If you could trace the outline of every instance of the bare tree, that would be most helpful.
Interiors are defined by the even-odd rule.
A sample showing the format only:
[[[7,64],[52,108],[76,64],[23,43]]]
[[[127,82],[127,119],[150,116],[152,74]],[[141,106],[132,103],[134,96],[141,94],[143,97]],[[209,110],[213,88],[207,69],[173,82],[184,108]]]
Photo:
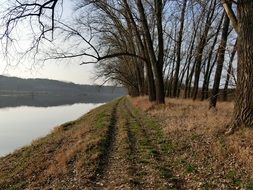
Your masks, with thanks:
[[[193,85],[192,97],[194,101],[196,99],[198,94],[199,84],[201,69],[203,54],[204,49],[206,45],[207,41],[208,34],[212,23],[215,11],[216,5],[216,0],[212,0],[210,3],[208,10],[204,29],[202,34],[201,35],[198,46],[197,47],[195,62],[194,87]]]
[[[185,20],[185,15],[187,3],[187,0],[184,0],[183,2],[181,14],[180,19],[180,27],[178,35],[177,43],[176,56],[176,65],[174,78],[173,91],[173,97],[175,97],[178,95],[178,91],[181,89],[178,89],[179,85],[178,86],[179,80],[179,74],[181,59],[181,49],[183,37],[183,33]]]
[[[229,19],[227,15],[226,15],[224,19],[222,31],[221,41],[218,49],[218,53],[217,64],[214,81],[211,96],[209,108],[215,108],[216,106],[219,90],[220,86],[220,82],[222,73],[223,65],[225,56],[225,52],[226,48],[227,40],[229,32]]]
[[[207,56],[207,60],[206,67],[204,75],[204,79],[201,94],[201,100],[207,99],[209,95],[209,90],[210,76],[212,72],[214,65],[215,62],[211,62],[213,61],[212,58],[215,57],[216,53],[215,54],[216,49],[215,48],[217,44],[217,43],[221,28],[224,17],[224,15],[223,15],[220,20],[218,24],[217,30],[215,34],[215,36],[213,40],[212,46],[210,47],[209,52]]]
[[[224,87],[223,96],[223,100],[226,101],[227,101],[228,97],[227,98],[228,94],[228,90],[229,82],[231,78],[233,70],[233,63],[235,56],[235,55],[237,51],[237,39],[234,45],[233,50],[232,50],[229,62],[227,71],[227,75]]]

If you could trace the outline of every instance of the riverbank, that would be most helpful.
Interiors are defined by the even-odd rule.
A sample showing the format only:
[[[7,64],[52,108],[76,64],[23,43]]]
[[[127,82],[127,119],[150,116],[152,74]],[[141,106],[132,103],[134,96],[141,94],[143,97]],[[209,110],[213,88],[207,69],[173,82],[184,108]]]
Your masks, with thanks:
[[[135,189],[253,189],[252,172],[253,155],[251,154],[253,150],[252,143],[253,132],[249,129],[243,129],[230,136],[223,135],[225,127],[232,115],[232,103],[220,103],[217,112],[208,111],[208,104],[204,102],[194,102],[186,100],[169,99],[164,106],[156,106],[148,103],[147,98],[129,98],[123,97],[90,111],[78,120],[64,124],[56,128],[50,135],[35,141],[30,145],[14,152],[14,153],[0,159],[0,189]]]

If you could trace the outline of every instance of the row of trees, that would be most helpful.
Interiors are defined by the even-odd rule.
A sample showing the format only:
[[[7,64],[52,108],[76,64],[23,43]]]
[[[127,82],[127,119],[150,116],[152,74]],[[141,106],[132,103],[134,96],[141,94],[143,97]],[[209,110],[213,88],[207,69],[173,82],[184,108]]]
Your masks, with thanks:
[[[56,16],[60,7],[64,7],[64,1],[56,0],[38,1],[16,1],[8,7],[2,20],[5,27],[2,38],[6,40],[4,44],[8,45],[9,41],[13,39],[12,32],[21,21],[30,18],[31,26],[37,25],[32,45],[29,51],[35,50],[36,55],[44,46],[40,43],[50,35],[52,41],[63,39],[64,47],[60,44],[57,48],[51,45],[46,54],[44,60],[53,59],[66,59],[81,58],[85,60],[81,64],[97,63],[98,76],[124,85],[131,96],[148,95],[150,101],[155,101],[159,104],[165,102],[165,97],[180,97],[204,100],[210,98],[210,108],[215,108],[218,96],[222,86],[224,100],[227,100],[229,88],[236,86],[234,121],[232,127],[241,125],[252,126],[253,118],[253,99],[252,94],[253,74],[253,53],[250,47],[253,42],[253,14],[253,2],[249,0],[239,0],[235,1],[229,0],[182,0],[178,1],[160,0],[153,1],[145,0],[87,0],[83,1],[77,0],[73,19],[69,22],[65,22]],[[58,37],[52,38],[55,33]]]
[[[98,65],[100,76],[115,80],[127,87],[131,95],[139,95],[148,94],[151,101],[157,101],[157,103],[164,103],[164,96],[192,98],[195,100],[198,96],[203,100],[211,97],[210,106],[215,108],[222,74],[226,73],[226,68],[223,67],[224,60],[228,61],[231,54],[233,44],[236,40],[236,36],[229,24],[229,18],[224,12],[222,5],[215,0],[203,2],[182,0],[184,1],[180,1],[166,2],[157,4],[151,3],[146,4],[141,2],[135,4],[128,1],[114,3],[110,4],[102,2],[97,2],[91,6],[99,6],[100,17],[113,18],[102,22],[99,28],[93,27],[95,31],[100,31],[102,26],[104,31],[110,31],[103,34],[102,39],[108,39],[104,43],[111,52],[126,52],[136,55],[140,57],[131,58],[127,55],[110,60],[106,60]],[[224,98],[226,99],[230,80],[233,85],[236,79],[233,74],[233,58],[227,66],[231,68],[227,75],[226,83],[224,91]],[[209,93],[209,87],[213,84],[212,93]],[[163,14],[158,16],[159,8]],[[110,29],[113,25],[114,30]],[[120,39],[120,42],[114,41]],[[111,47],[115,48],[113,51]]]

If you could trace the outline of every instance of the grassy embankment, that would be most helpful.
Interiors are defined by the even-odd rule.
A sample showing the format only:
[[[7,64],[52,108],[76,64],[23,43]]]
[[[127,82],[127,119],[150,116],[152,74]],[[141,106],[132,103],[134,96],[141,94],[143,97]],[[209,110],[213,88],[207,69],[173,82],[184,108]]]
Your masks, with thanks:
[[[146,98],[135,99],[121,98],[91,111],[82,117],[75,121],[64,124],[55,129],[50,135],[35,141],[30,145],[0,159],[0,189],[117,189],[225,189],[253,189],[252,172],[253,156],[253,133],[251,129],[243,129],[230,136],[224,136],[224,126],[228,123],[232,113],[232,103],[220,103],[217,112],[208,111],[208,104],[204,102],[193,102],[189,100],[169,100],[164,106],[155,106],[149,103]]]

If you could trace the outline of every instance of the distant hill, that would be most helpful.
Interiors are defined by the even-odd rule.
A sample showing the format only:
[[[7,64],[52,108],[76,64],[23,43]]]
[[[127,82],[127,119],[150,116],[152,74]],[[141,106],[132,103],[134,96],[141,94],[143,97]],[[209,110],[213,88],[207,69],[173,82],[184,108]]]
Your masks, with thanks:
[[[125,94],[126,92],[124,88],[118,87],[107,86],[89,85],[82,85],[76,84],[69,82],[64,82],[55,80],[43,79],[23,79],[15,77],[8,77],[0,75],[0,94],[9,93],[13,94],[14,93],[51,93],[58,94],[67,93],[74,94],[78,93],[83,94],[89,93],[89,94],[93,93],[98,94],[96,93],[118,94]]]
[[[23,79],[15,77],[8,77],[0,75],[0,107],[12,107],[24,105],[29,106],[54,106],[67,104],[80,103],[101,103],[109,101],[117,97],[121,96],[126,95],[126,90],[121,87],[104,86],[92,85],[82,85],[54,80],[44,79]]]

